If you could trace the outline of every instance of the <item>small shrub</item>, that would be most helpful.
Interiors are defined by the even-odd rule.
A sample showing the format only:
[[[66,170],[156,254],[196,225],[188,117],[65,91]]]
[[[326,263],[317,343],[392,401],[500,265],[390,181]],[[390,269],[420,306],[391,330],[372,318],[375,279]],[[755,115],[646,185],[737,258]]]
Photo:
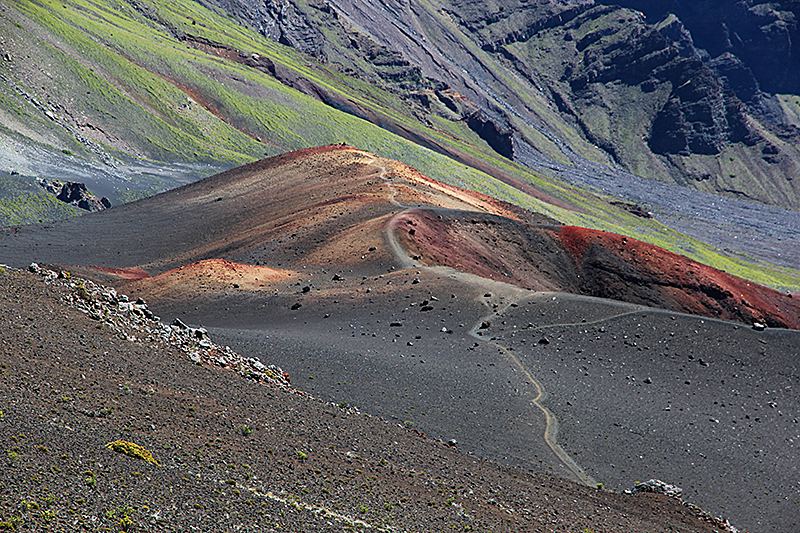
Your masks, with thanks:
[[[122,530],[122,531],[126,531],[126,532],[131,530],[135,524],[133,520],[128,516],[124,516],[119,519],[119,524]]]
[[[82,282],[77,288],[77,293],[80,298],[87,302],[92,302],[93,299],[91,295],[88,290]]]
[[[152,453],[146,449],[134,443],[128,441],[119,440],[106,444],[106,447],[116,452],[124,454],[134,458],[137,458],[156,465],[161,466],[161,464],[153,458]]]

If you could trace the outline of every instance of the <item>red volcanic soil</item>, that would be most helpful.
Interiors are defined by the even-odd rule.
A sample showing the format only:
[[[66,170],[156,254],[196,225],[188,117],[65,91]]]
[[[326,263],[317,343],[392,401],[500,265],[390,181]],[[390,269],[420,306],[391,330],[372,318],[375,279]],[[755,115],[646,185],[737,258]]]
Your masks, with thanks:
[[[692,314],[800,330],[800,300],[779,292],[728,274],[658,247],[619,235],[569,226],[548,226],[527,224],[501,217],[479,214],[452,214],[420,209],[399,214],[393,221],[403,243],[412,255],[429,265],[441,265],[530,289],[560,291],[618,300]]]
[[[100,267],[87,267],[88,269],[92,269],[101,272],[118,279],[137,280],[150,277],[150,274],[138,267],[124,268]]]
[[[800,301],[785,294],[724,272],[655,246],[615,234],[566,226],[559,231],[559,237],[583,275],[582,289],[584,293],[623,300],[638,285],[647,286],[658,292],[664,302],[659,306],[694,314],[750,322],[760,322],[772,327],[786,327],[800,330]]]
[[[690,313],[779,327],[800,328],[800,300],[737,278],[659,248],[617,235],[558,225],[553,220],[487,196],[438,182],[405,165],[344,145],[332,145],[287,153],[243,166],[145,200],[52,225],[22,227],[0,233],[0,241],[10,265],[23,266],[33,261],[66,265],[96,264],[84,274],[112,282],[125,280],[157,293],[169,285],[180,292],[229,290],[236,284],[251,291],[282,276],[275,271],[244,274],[243,264],[297,272],[307,269],[350,271],[366,277],[409,264],[408,257],[423,264],[445,266],[530,289],[572,292]],[[212,259],[240,263],[234,274],[230,263],[206,263]],[[400,239],[387,239],[386,228],[396,232]],[[155,282],[145,278],[171,271]],[[198,263],[182,273],[172,269]]]
[[[290,271],[273,269],[266,267],[247,265],[220,259],[211,259],[197,262],[168,271],[154,277],[141,278],[126,286],[131,290],[145,293],[160,300],[184,298],[205,292],[218,292],[222,290],[240,290],[253,292],[266,289],[272,283],[290,278],[294,274]]]

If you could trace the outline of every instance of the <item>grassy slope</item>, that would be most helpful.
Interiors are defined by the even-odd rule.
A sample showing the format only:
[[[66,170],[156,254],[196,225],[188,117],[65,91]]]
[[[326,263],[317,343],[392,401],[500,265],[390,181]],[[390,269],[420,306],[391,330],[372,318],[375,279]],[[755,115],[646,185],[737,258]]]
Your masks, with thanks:
[[[0,195],[5,199],[0,205],[0,226],[17,225],[41,222],[58,218],[64,218],[77,215],[84,212],[78,208],[57,200],[54,195],[45,192],[42,188],[23,179],[18,176],[10,176],[0,172]]]
[[[75,108],[92,121],[108,126],[110,138],[122,139],[113,147],[160,160],[189,160],[236,164],[289,150],[343,141],[383,156],[404,161],[433,178],[480,191],[553,216],[566,223],[621,233],[650,242],[755,281],[780,288],[800,289],[800,274],[745,258],[733,259],[721,255],[704,243],[690,240],[654,221],[637,218],[610,206],[593,194],[562,185],[499,157],[461,123],[438,119],[436,129],[428,128],[404,112],[408,107],[397,97],[360,80],[327,69],[317,61],[262,37],[190,1],[141,3],[152,13],[148,19],[123,2],[102,3],[80,0],[65,3],[42,0],[21,5],[21,24],[0,20],[36,57],[36,63],[50,65],[49,75],[60,82],[49,86],[49,97],[56,101],[76,93]],[[412,131],[416,131],[453,150],[484,161],[504,173],[513,175],[576,207],[575,211],[558,208],[530,197],[481,172],[409,142],[370,123],[338,111],[284,85],[267,74],[189,47],[164,29],[167,24],[174,34],[191,33],[248,53],[256,53],[332,92],[336,93]],[[37,115],[22,99],[2,105],[28,124],[21,108],[32,118]],[[43,73],[28,69],[29,91],[35,94]]]

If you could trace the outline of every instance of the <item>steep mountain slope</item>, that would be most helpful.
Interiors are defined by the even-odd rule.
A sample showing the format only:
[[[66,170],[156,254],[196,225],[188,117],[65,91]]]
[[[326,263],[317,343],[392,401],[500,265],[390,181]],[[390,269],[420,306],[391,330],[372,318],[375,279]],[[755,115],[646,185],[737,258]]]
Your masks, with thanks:
[[[435,85],[431,97],[462,116],[466,124],[501,154],[537,168],[542,156],[577,163],[576,154],[642,175],[703,190],[732,194],[786,207],[798,207],[798,188],[791,178],[797,173],[799,157],[794,100],[780,97],[781,92],[796,93],[797,78],[790,37],[796,31],[792,11],[766,5],[736,8],[749,15],[740,17],[725,3],[716,3],[710,25],[703,23],[710,9],[700,6],[677,10],[701,36],[701,42],[726,39],[726,17],[743,21],[733,28],[763,25],[750,31],[763,37],[726,47],[715,42],[710,57],[693,47],[690,33],[675,16],[662,20],[655,14],[651,25],[637,12],[592,2],[505,2],[437,1],[408,4],[400,2],[373,4],[347,0],[323,5],[301,1],[290,3],[293,15],[284,19],[264,11],[249,11],[237,0],[217,3],[269,37],[273,34],[263,28],[276,28],[284,40],[294,32],[310,37],[313,46],[302,41],[297,46],[325,60],[338,63],[388,87],[406,93]],[[732,51],[751,61],[771,43],[778,47],[770,70],[756,68],[763,79],[775,72],[782,82],[764,82],[764,93],[746,65]],[[374,41],[365,47],[362,37],[339,38],[361,32]],[[382,75],[380,68],[389,64],[396,70],[390,75]],[[415,65],[420,70],[412,75],[408,69]],[[431,79],[426,86],[419,74]]]
[[[734,57],[731,63],[736,65],[741,77],[727,79],[744,103],[756,104],[756,98],[777,94],[800,94],[800,80],[796,74],[800,59],[798,55],[798,20],[800,9],[796,2],[754,2],[732,1],[712,2],[705,0],[685,4],[656,2],[645,0],[622,0],[616,4],[641,11],[652,21],[663,19],[670,12],[675,14],[691,35],[691,43],[699,53],[714,61],[730,53]]]
[[[397,158],[444,182],[474,189],[572,224],[630,235],[770,286],[794,290],[796,275],[784,269],[797,267],[798,250],[785,244],[798,239],[797,213],[734,199],[717,199],[712,195],[685,195],[683,187],[652,186],[650,181],[584,160],[578,153],[604,162],[607,158],[580,135],[546,91],[531,90],[528,82],[459,33],[457,50],[433,45],[457,29],[449,16],[422,10],[425,4],[372,11],[376,6],[363,7],[382,32],[417,44],[393,51],[356,20],[328,4],[289,8],[285,19],[274,6],[256,16],[236,2],[223,4],[253,27],[243,27],[224,13],[188,1],[180,3],[67,3],[27,2],[1,7],[3,60],[0,64],[4,120],[0,138],[0,176],[4,181],[4,224],[44,221],[60,212],[36,182],[40,179],[85,182],[92,193],[110,198],[115,205],[186,183],[241,162],[288,150],[344,140],[385,157]],[[512,18],[534,26],[544,12],[554,24],[586,8],[542,3]],[[639,203],[656,218],[642,219],[625,210]],[[386,12],[405,17],[403,25],[387,22]],[[263,37],[265,33],[298,48],[301,52]],[[506,91],[491,87],[497,81],[512,83]],[[466,12],[478,18],[480,10],[475,5]],[[463,79],[464,71],[474,74],[472,81]],[[499,93],[509,102],[496,104]],[[316,45],[304,49],[303,38]],[[620,196],[626,203],[609,205]]]
[[[44,2],[28,2],[2,7],[4,61],[2,67],[4,130],[3,170],[12,175],[58,177],[56,167],[81,177],[114,203],[129,200],[122,191],[127,187],[148,191],[167,188],[213,173],[217,169],[298,148],[345,141],[397,157],[404,155],[408,162],[434,173],[437,168],[457,179],[473,180],[478,173],[421,149],[391,131],[435,145],[441,134],[426,129],[395,95],[328,68],[304,55],[240,27],[223,15],[212,13],[191,2],[177,5],[76,2],[57,6]]]

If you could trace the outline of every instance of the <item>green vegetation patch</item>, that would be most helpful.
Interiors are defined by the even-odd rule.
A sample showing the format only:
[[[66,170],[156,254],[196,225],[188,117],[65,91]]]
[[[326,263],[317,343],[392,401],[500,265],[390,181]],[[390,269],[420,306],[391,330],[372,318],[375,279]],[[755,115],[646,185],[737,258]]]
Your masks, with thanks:
[[[28,224],[67,218],[85,213],[86,212],[72,205],[61,202],[54,196],[24,178],[0,174],[0,196],[3,200],[0,204],[0,227]]]
[[[118,440],[105,445],[106,447],[116,452],[123,454],[160,466],[162,464],[155,460],[151,452],[137,444],[128,441]]]

